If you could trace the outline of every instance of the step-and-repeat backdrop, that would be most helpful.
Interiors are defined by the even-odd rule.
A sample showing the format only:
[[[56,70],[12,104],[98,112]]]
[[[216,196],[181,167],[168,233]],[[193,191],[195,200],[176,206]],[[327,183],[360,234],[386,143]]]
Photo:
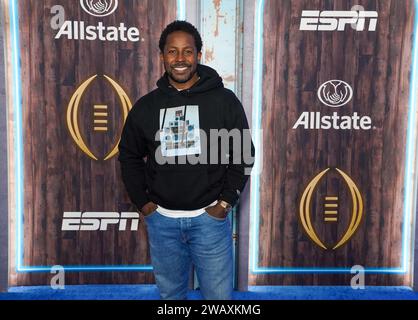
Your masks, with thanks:
[[[410,285],[411,227],[415,189],[413,183],[416,136],[415,92],[411,88],[414,80],[415,0],[257,0],[249,10],[254,10],[254,80],[245,84],[243,90],[253,90],[252,125],[254,129],[263,129],[262,134],[254,136],[259,152],[263,143],[263,157],[259,157],[251,180],[250,261],[249,284],[327,284],[350,285],[351,271],[367,273],[367,284]],[[6,34],[9,138],[8,149],[9,156],[11,285],[48,284],[55,265],[66,267],[66,284],[101,283],[153,283],[144,223],[131,206],[121,180],[117,155],[117,145],[125,118],[136,99],[150,91],[163,71],[159,58],[158,40],[163,27],[176,18],[176,0],[42,0],[4,0]]]

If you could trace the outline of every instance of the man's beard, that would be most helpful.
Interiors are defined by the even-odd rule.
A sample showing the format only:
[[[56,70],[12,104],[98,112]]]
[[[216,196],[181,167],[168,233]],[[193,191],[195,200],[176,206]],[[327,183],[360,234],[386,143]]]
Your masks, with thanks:
[[[195,74],[196,74],[197,70],[197,66],[190,70],[190,72],[181,77],[176,76],[173,72],[172,70],[176,67],[187,67],[189,68],[193,66],[189,65],[181,64],[183,65],[176,65],[170,66],[168,69],[165,65],[165,70],[167,73],[170,79],[178,83],[185,83],[192,79]]]

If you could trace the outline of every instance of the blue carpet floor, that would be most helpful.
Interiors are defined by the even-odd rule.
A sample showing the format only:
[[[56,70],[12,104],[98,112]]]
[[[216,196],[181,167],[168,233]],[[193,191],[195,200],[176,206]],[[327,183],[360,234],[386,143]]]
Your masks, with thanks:
[[[313,286],[308,287],[296,286],[259,286],[250,288],[245,292],[234,292],[233,296],[234,300],[418,300],[418,292],[414,292],[410,287],[367,287],[363,290],[354,290],[350,287]],[[48,286],[37,286],[15,287],[10,288],[8,292],[4,293],[0,293],[0,300],[155,300],[159,299],[158,291],[155,285],[74,285],[70,286],[66,286],[64,290],[55,290]],[[187,297],[191,300],[199,300],[202,298],[199,291],[190,291]]]

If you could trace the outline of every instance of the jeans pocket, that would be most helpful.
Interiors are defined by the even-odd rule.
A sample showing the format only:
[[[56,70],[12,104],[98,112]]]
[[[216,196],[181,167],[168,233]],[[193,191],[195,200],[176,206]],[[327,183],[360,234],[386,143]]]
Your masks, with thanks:
[[[215,220],[216,221],[223,222],[227,220],[228,216],[228,215],[224,218],[219,218],[211,215],[206,211],[204,212],[206,216],[207,216],[211,219]]]

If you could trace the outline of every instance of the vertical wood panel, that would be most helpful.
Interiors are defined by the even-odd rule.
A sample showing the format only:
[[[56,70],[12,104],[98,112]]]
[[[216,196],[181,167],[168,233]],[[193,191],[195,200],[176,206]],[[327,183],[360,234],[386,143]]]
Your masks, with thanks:
[[[7,115],[5,69],[5,57],[4,53],[5,41],[4,37],[5,31],[4,16],[5,16],[3,4],[0,1],[0,81],[0,110],[1,114],[0,119],[0,175],[1,179],[0,184],[0,259],[0,292],[7,291],[8,283],[8,262],[9,258],[8,249],[8,201],[7,197],[8,193],[7,164]]]
[[[158,41],[162,29],[176,17],[176,1],[127,0],[119,1],[118,9],[111,16],[96,18],[83,11],[77,0],[70,6],[69,1],[55,0],[31,1],[19,1],[19,31],[21,47],[21,65],[24,150],[24,265],[31,266],[74,265],[142,265],[150,263],[144,222],[140,223],[138,231],[118,231],[118,227],[110,226],[107,231],[85,232],[61,231],[63,211],[77,211],[120,212],[133,210],[120,177],[120,169],[116,156],[107,161],[91,159],[78,148],[70,136],[66,122],[67,106],[75,90],[89,77],[98,74],[97,80],[90,85],[81,100],[78,118],[81,133],[92,152],[102,158],[115,146],[122,129],[122,114],[119,97],[102,75],[107,75],[118,82],[128,95],[132,103],[155,87],[155,83],[164,71],[159,59]],[[65,9],[66,20],[85,21],[86,25],[96,25],[101,20],[105,26],[118,26],[123,21],[126,27],[139,27],[141,40],[137,42],[113,42],[70,40],[65,37],[54,39],[57,32],[50,27],[52,5],[62,5]],[[66,284],[101,283],[150,283],[154,280],[151,272],[74,272],[66,274]],[[49,284],[50,273],[17,273],[13,271],[10,277],[11,285],[26,285]],[[105,134],[92,131],[94,104],[106,104],[108,108],[109,131]]]
[[[275,1],[266,1],[264,13],[263,101],[262,110],[263,144],[273,148],[265,148],[261,178],[259,242],[259,267],[301,268],[350,267],[358,264],[368,268],[398,268],[401,264],[406,137],[414,12],[413,1],[393,1],[387,0],[349,1],[303,0]],[[325,251],[314,244],[306,234],[299,220],[299,202],[304,190],[313,177],[328,167],[338,167],[348,174],[360,189],[364,203],[364,218],[358,230],[348,243],[335,251]],[[317,185],[312,204],[312,223],[319,237],[329,243],[336,243],[348,227],[352,208],[351,196],[341,178],[334,174],[328,176]],[[312,32],[299,30],[300,18],[303,10],[349,10],[356,4],[363,5],[366,10],[379,11],[377,32],[357,32],[349,27],[343,32]],[[319,112],[323,115],[331,115],[336,111],[340,115],[352,115],[355,111],[361,116],[371,116],[374,128],[368,131],[344,130],[317,130],[291,129],[304,111]],[[314,274],[284,274],[280,275],[251,275],[251,284],[349,284],[351,275]],[[324,106],[317,97],[317,90],[322,83],[334,79],[347,81],[354,90],[353,101],[338,109]],[[327,194],[339,197],[339,219],[337,224],[325,224],[323,218],[324,198]],[[366,284],[410,285],[410,274],[404,275],[369,275]]]

